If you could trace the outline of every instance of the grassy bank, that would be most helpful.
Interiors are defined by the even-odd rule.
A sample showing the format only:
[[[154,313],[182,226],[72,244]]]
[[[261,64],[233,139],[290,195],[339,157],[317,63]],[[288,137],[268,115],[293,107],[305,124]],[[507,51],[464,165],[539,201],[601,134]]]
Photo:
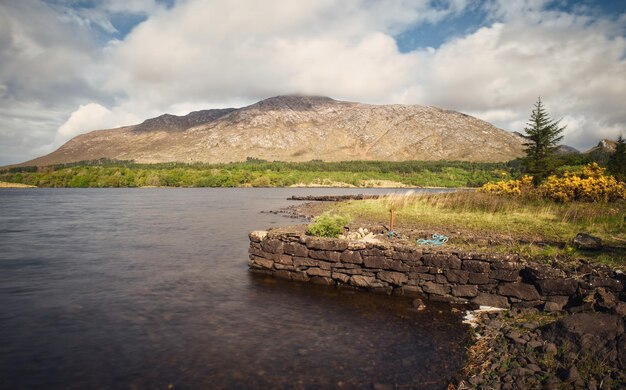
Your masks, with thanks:
[[[396,230],[450,234],[450,243],[461,247],[465,245],[471,248],[482,243],[494,250],[511,250],[523,254],[554,259],[565,259],[569,257],[583,256],[597,261],[614,264],[626,265],[626,202],[598,203],[573,202],[564,204],[545,200],[532,200],[472,192],[458,192],[433,195],[396,196],[388,198],[340,203],[333,206],[333,212],[350,217],[354,225],[373,225],[388,224],[390,209],[394,209]],[[601,238],[606,245],[614,247],[614,252],[582,253],[567,245],[579,232],[585,232]]]
[[[277,187],[300,186],[348,186],[365,187],[388,186],[437,187],[475,187],[513,174],[512,169],[503,163],[431,162],[416,161],[396,162],[369,161],[329,162],[314,161],[299,163],[273,162],[251,160],[246,162],[227,164],[137,164],[130,162],[97,161],[47,167],[33,167],[13,168],[0,172],[1,181],[45,187],[142,187],[146,186],[185,187]]]

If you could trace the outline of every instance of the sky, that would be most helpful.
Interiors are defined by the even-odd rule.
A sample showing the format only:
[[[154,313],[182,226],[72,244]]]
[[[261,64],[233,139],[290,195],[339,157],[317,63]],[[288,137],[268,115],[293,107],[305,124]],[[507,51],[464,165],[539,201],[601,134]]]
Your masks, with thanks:
[[[563,143],[585,151],[600,140],[626,134],[626,1],[468,0],[19,0],[0,0],[0,165],[17,163],[51,152],[76,135],[99,129],[135,124],[164,113],[182,115],[201,109],[244,106],[269,97],[288,94],[309,94],[374,104],[418,104],[456,110],[478,117],[508,131],[522,132],[539,95],[550,115],[567,126]]]

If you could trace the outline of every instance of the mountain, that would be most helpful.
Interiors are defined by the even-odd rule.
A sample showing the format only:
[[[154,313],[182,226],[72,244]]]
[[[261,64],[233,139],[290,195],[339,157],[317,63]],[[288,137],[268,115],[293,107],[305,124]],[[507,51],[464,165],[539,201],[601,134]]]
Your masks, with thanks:
[[[46,165],[104,158],[148,163],[171,162],[201,162],[218,163],[242,161],[249,157],[273,161],[307,161],[315,159],[327,161],[360,160],[458,160],[484,162],[504,161],[523,156],[522,138],[469,115],[439,108],[414,105],[373,105],[341,101],[326,97],[304,96],[280,96],[263,100],[244,108],[196,111],[185,116],[165,115],[149,119],[138,125],[95,131],[75,137],[54,152],[18,165]]]
[[[615,152],[617,142],[606,139],[602,139],[597,145],[586,151],[584,153],[589,155],[592,159],[600,164],[605,164],[609,161],[609,156]]]

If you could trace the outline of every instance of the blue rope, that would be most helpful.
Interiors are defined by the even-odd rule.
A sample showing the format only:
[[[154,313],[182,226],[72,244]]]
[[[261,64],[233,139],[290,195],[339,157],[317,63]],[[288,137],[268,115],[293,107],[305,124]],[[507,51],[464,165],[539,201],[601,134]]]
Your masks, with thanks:
[[[419,239],[415,242],[419,245],[433,245],[437,246],[442,245],[448,241],[448,237],[444,235],[440,234],[433,234],[431,239]]]

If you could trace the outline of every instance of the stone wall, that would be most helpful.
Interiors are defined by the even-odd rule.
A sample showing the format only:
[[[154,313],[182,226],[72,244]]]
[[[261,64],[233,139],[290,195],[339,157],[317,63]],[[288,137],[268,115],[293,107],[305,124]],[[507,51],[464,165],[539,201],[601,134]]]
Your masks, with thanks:
[[[574,269],[561,269],[545,264],[527,261],[514,254],[491,254],[462,252],[451,249],[441,250],[432,248],[390,243],[376,244],[357,241],[311,237],[300,233],[272,232],[259,231],[250,233],[249,266],[251,271],[269,274],[279,278],[325,285],[335,285],[391,294],[422,296],[432,300],[468,303],[506,308],[513,307],[536,307],[551,311],[570,306],[579,306],[583,308],[589,296],[597,297],[606,304],[609,310],[626,310],[624,286],[626,282],[626,276],[601,265],[581,264]]]

